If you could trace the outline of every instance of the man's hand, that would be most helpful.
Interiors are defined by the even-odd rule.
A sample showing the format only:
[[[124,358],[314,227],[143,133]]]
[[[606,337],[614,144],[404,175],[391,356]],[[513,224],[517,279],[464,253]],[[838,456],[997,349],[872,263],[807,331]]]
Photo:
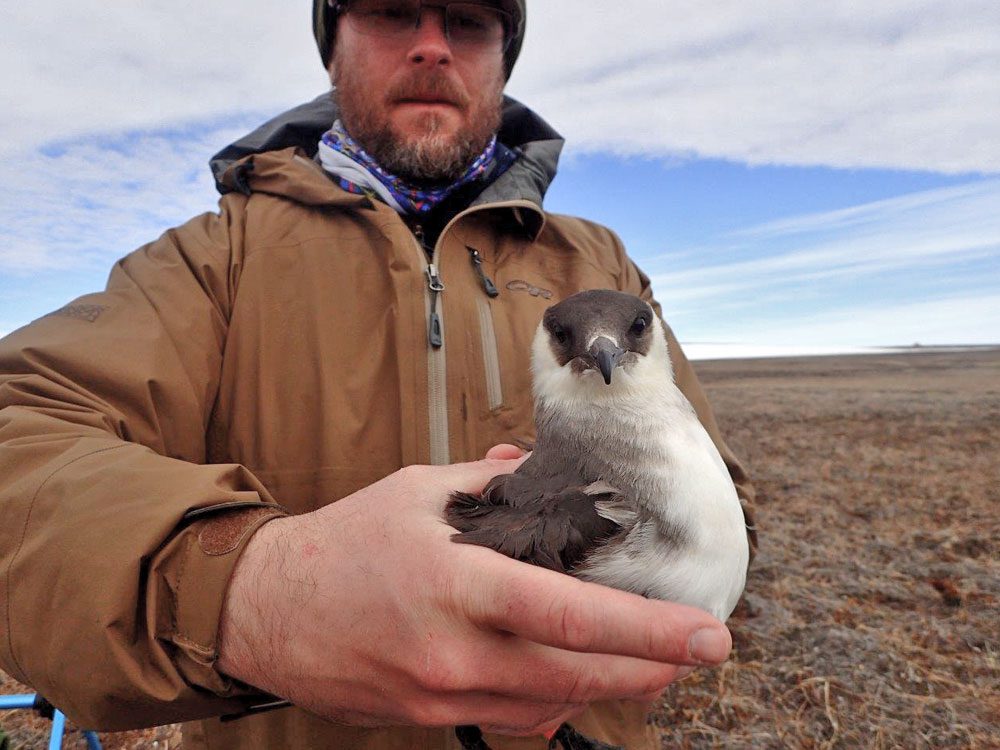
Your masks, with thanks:
[[[238,563],[228,591],[221,624],[219,667],[223,672],[330,719],[363,726],[398,725],[443,726],[469,724],[511,734],[529,734],[555,727],[596,700],[654,695],[677,677],[677,665],[716,664],[727,657],[732,642],[724,625],[700,610],[636,596],[517,562],[482,547],[454,544],[442,514],[450,491],[478,493],[493,476],[514,470],[521,461],[514,446],[497,446],[484,461],[441,467],[411,466],[316,512],[270,521],[255,534]]]

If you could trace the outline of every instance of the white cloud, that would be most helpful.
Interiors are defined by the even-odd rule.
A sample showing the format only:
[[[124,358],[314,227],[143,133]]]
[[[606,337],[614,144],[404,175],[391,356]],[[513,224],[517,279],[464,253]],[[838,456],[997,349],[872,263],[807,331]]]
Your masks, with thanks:
[[[206,162],[219,147],[246,131],[249,120],[194,132],[144,134],[124,140],[88,139],[59,146],[50,153],[35,152],[16,161],[0,162],[0,184],[4,198],[0,205],[0,226],[4,227],[4,240],[0,245],[0,270],[5,274],[25,274],[48,271],[96,268],[106,269],[113,260],[155,238],[156,234],[187,218],[212,209],[218,197]]]
[[[994,228],[1000,226],[999,211],[992,211],[1000,197],[1000,181],[986,180],[943,189],[920,192],[833,211],[805,215],[773,221],[733,233],[735,237],[753,238],[764,240],[808,232],[829,233],[880,225],[890,216],[910,226],[924,222],[924,216],[935,215],[930,224],[941,227],[940,211],[948,211],[950,230],[984,222]]]
[[[1000,293],[976,296],[960,295],[933,300],[902,303],[884,303],[874,302],[848,306],[832,311],[791,318],[758,328],[750,341],[803,344],[821,342],[827,351],[850,350],[859,347],[879,347],[913,343],[925,345],[996,344],[1000,335]]]
[[[677,268],[670,256],[643,261],[656,286],[675,302],[701,303],[740,291],[838,277],[842,280],[929,266],[979,260],[1000,255],[1000,180],[987,180],[957,187],[922,192],[836,211],[813,214],[772,222],[733,233],[718,246],[686,253],[685,267]],[[724,262],[714,263],[712,258],[725,258]]]
[[[819,3],[783,0],[749,3],[738,0],[689,1],[635,0],[597,11],[594,4],[562,0],[533,5],[529,43],[514,82],[579,147],[620,152],[712,156],[756,164],[813,165],[923,169],[945,172],[1000,171],[1000,95],[1000,5],[992,0],[886,0],[861,6],[854,0],[829,0]]]
[[[885,0],[860,8],[856,0],[805,3],[800,0],[631,0],[611,6],[591,0],[530,0],[528,40],[509,89],[557,126],[578,151],[722,158],[751,163],[897,168],[946,172],[1000,173],[1000,4],[993,0]],[[213,151],[270,113],[311,98],[327,86],[310,33],[308,1],[248,0],[107,3],[96,0],[59,0],[42,4],[7,4],[0,8],[0,63],[6,77],[0,91],[0,284],[73,269],[98,270],[167,227],[213,206],[215,197],[205,163]],[[872,333],[871,343],[996,341],[1000,314],[988,287],[1000,250],[1000,180],[980,180],[965,186],[756,226],[664,259],[641,259],[682,338],[806,344],[823,332],[842,346],[868,345],[857,332]],[[942,283],[932,291],[924,278],[875,302],[854,289],[875,277],[893,291],[896,278],[921,271]],[[0,296],[0,330],[8,330],[36,314],[10,296]],[[809,300],[809,320],[787,312]]]
[[[1000,170],[1000,4],[993,0],[885,0],[860,6],[856,0],[760,0],[635,0],[611,5],[595,0],[531,0],[527,41],[510,89],[529,102],[566,134],[575,148],[632,153],[718,157],[752,163],[904,168],[952,172]],[[304,0],[235,0],[109,3],[102,0],[57,0],[48,3],[6,4],[0,12],[0,63],[7,79],[0,93],[0,151],[19,151],[39,143],[80,134],[177,123],[243,111],[272,111],[312,97],[326,86],[310,31],[310,4]]]
[[[651,275],[655,293],[682,339],[702,341],[738,341],[752,345],[843,348],[908,344],[997,343],[1000,333],[1000,180],[986,180],[958,187],[928,191],[835,211],[799,216],[734,232],[715,243],[675,257],[646,258],[641,263]]]
[[[0,108],[7,114],[0,123],[0,150],[17,152],[47,142],[88,134],[176,124],[251,111],[276,111],[314,97],[328,85],[310,30],[310,3],[273,0],[195,0],[111,2],[104,0],[56,0],[44,3],[5,3],[0,12],[0,66],[6,78],[0,93]]]

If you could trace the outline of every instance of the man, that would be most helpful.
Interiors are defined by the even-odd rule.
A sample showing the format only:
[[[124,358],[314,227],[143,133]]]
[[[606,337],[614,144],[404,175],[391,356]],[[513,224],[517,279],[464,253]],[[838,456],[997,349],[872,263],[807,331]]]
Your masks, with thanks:
[[[528,344],[544,308],[579,289],[611,287],[650,297],[649,285],[611,232],[580,220],[546,214],[539,207],[562,143],[545,123],[501,94],[523,39],[525,3],[315,2],[314,29],[334,86],[339,113],[319,102],[290,114],[219,156],[220,213],[196,218],[118,262],[103,293],[87,295],[0,342],[0,557],[4,612],[0,664],[85,725],[113,729],[185,720],[185,748],[452,748],[451,725],[475,723],[504,735],[529,735],[572,718],[580,731],[630,748],[656,746],[644,723],[649,700],[678,675],[678,666],[720,663],[731,647],[726,628],[705,613],[584,583],[452,541],[441,512],[451,490],[476,492],[495,474],[513,469],[532,437]],[[751,493],[742,470],[722,441],[692,370],[671,336],[677,378],[720,448],[745,500]],[[228,722],[208,717],[248,711],[275,695],[297,705]],[[538,740],[494,736],[496,748],[543,747]],[[305,140],[306,150],[281,146]]]

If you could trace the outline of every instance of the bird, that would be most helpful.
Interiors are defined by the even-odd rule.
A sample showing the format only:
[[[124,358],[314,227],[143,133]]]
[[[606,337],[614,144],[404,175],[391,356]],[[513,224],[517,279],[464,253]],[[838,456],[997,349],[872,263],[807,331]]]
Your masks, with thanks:
[[[736,606],[744,589],[749,558],[746,520],[730,474],[689,401],[675,384],[665,328],[651,306],[639,297],[615,290],[593,289],[574,294],[546,309],[533,339],[531,357],[536,442],[530,456],[512,473],[493,477],[480,494],[451,492],[444,520],[456,530],[452,541],[484,546],[521,561],[636,594],[697,607],[724,621]],[[558,740],[566,750],[595,750],[613,747],[582,736],[566,724],[550,740],[550,749]],[[467,750],[488,748],[476,727],[461,727],[457,734]]]

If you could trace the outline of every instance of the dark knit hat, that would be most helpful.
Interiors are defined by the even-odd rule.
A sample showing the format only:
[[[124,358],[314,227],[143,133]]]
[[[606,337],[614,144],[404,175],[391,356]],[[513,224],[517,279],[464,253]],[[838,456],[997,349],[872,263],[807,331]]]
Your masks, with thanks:
[[[332,55],[335,33],[336,13],[328,0],[313,0],[313,31],[324,67],[328,67]],[[523,42],[526,18],[526,0],[498,0],[497,5],[511,14],[514,19],[514,27],[511,41],[505,52],[505,77],[509,78]]]

